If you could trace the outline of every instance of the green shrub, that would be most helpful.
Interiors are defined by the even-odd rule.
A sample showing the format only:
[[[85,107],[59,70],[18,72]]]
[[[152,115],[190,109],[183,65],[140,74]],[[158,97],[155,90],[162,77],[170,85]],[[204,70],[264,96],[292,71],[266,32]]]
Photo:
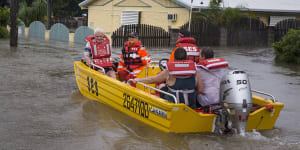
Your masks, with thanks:
[[[9,37],[9,33],[6,27],[8,25],[10,16],[10,9],[5,6],[6,7],[2,8],[0,6],[0,38],[7,38]]]
[[[0,26],[5,27],[6,27],[9,22],[10,14],[10,9],[5,6],[6,7],[2,8],[0,6]]]
[[[1,27],[0,25],[0,38],[8,38],[9,37],[9,33],[6,27]]]
[[[275,50],[275,54],[276,54],[275,60],[278,62],[295,63],[300,64],[300,30],[289,29],[288,34],[283,37],[282,40],[281,40],[277,42],[272,45]]]

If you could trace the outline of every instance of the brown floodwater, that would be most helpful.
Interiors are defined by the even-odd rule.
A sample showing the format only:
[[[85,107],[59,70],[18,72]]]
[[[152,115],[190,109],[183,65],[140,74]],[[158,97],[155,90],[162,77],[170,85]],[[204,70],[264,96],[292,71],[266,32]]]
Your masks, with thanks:
[[[280,149],[300,150],[300,144],[300,103],[299,99],[300,93],[300,65],[281,65],[274,62],[274,51],[270,48],[215,48],[216,57],[223,57],[229,61],[231,69],[240,69],[248,72],[252,88],[258,90],[273,94],[279,101],[283,102],[285,106],[272,130],[248,132],[246,136],[234,135],[217,135],[209,133],[183,134],[166,133],[146,125],[110,107],[95,101],[89,100],[81,95],[76,84],[72,60],[83,55],[83,45],[76,45],[60,42],[48,42],[29,39],[20,39],[17,48],[9,48],[9,40],[0,40],[0,141],[0,149],[7,150],[101,150],[161,149],[166,150],[170,149],[191,150],[201,149],[210,150],[225,150],[229,149],[236,150],[250,150],[254,149],[269,150]],[[153,59],[168,58],[172,49],[147,49]],[[113,58],[119,57],[120,49],[113,49]]]

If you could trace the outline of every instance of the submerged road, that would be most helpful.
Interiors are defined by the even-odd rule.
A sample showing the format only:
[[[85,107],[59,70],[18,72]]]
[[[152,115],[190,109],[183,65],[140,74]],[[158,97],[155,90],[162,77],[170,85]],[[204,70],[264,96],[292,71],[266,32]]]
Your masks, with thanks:
[[[273,130],[247,132],[245,137],[238,135],[226,135],[220,136],[208,133],[190,134],[183,134],[165,133],[144,124],[125,115],[110,107],[83,97],[78,90],[75,79],[72,59],[83,55],[83,45],[67,45],[67,43],[38,41],[20,38],[18,48],[9,48],[9,40],[0,40],[0,150],[7,150],[120,150],[133,149],[192,150],[201,149],[210,150],[253,150],[288,150],[300,150],[300,104],[299,100],[300,94],[300,65],[292,66],[276,65],[273,60],[274,56],[273,50],[269,48],[246,49],[236,48],[232,49],[226,48],[216,48],[215,52],[217,57],[223,57],[228,60],[231,69],[241,69],[248,73],[252,89],[263,91],[273,94],[277,99],[285,104]],[[147,49],[153,59],[168,58],[172,50],[168,49]],[[113,57],[119,57],[120,49],[113,49]]]

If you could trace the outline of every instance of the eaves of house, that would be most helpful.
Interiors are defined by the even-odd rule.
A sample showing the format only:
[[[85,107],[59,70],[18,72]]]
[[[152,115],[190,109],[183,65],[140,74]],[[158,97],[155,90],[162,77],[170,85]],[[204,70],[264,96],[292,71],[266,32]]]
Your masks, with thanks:
[[[249,10],[255,12],[260,12],[281,13],[293,13],[300,14],[300,1],[298,0],[248,0],[223,0],[221,7],[228,8],[228,7],[233,8],[240,8],[241,11],[247,11]],[[192,5],[192,8],[197,10],[202,9],[207,9],[209,6],[210,0],[172,0],[175,2],[180,5],[189,9],[190,9]],[[193,1],[193,3],[190,2]]]
[[[229,7],[234,8],[240,8],[241,11],[246,11],[250,10],[254,12],[260,12],[281,13],[293,13],[300,14],[300,1],[290,0],[223,0],[221,6],[225,8]],[[209,6],[210,0],[170,0],[172,1],[188,9],[189,9],[193,8],[194,10],[207,9]],[[85,0],[79,4],[80,7],[84,7],[88,5],[92,2],[97,0]]]
[[[86,7],[87,6],[92,2],[97,1],[95,0],[85,0],[80,3],[79,4],[80,7]],[[181,0],[170,0],[184,7],[186,7],[186,4],[185,3],[180,1]]]

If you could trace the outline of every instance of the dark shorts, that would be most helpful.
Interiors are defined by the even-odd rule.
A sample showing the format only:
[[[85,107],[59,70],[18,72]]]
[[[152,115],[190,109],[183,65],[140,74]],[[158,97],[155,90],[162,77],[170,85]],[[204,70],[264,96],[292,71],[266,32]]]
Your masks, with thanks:
[[[115,70],[111,67],[107,68],[103,68],[105,69],[105,73],[110,72],[108,71],[113,71]]]

